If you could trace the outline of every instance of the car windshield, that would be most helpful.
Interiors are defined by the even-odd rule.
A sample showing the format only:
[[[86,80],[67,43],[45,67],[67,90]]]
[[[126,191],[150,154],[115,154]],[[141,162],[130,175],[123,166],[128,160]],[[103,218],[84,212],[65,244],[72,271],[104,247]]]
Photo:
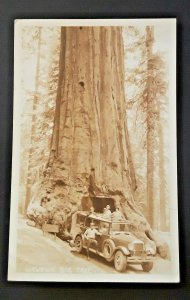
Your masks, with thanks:
[[[94,223],[95,228],[98,228],[99,223],[98,220],[88,217],[86,219],[85,226],[90,227],[90,224],[93,223]]]
[[[129,231],[129,224],[125,223],[117,223],[119,222],[115,223],[113,222],[111,226],[111,230],[114,231]]]
[[[85,216],[83,215],[78,214],[77,216],[77,220],[76,223],[82,225],[84,225],[85,221]]]

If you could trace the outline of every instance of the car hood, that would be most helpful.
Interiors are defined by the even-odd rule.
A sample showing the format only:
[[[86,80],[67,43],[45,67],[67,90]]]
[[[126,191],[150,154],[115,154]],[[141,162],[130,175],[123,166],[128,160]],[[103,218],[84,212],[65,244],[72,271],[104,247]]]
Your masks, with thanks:
[[[137,239],[133,234],[126,232],[113,232],[111,235],[112,238],[116,244],[116,245],[129,246],[127,245],[133,243],[144,244],[141,240]]]

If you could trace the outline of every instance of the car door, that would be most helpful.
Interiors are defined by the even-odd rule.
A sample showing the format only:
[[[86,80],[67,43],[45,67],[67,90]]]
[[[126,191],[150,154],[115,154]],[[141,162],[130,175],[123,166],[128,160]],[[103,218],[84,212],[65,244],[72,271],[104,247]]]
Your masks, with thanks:
[[[99,225],[99,220],[97,220],[97,219],[90,216],[87,216],[85,222],[85,229],[90,228],[90,224],[92,221],[95,225],[95,227],[98,231]],[[91,243],[89,248],[92,249],[97,250],[96,244],[95,243]]]
[[[97,234],[96,239],[98,244],[97,245],[97,250],[102,253],[103,249],[102,250],[104,242],[104,241],[109,238],[110,227],[110,223],[105,221],[99,221],[99,225],[98,230],[99,231],[101,235],[99,237]]]

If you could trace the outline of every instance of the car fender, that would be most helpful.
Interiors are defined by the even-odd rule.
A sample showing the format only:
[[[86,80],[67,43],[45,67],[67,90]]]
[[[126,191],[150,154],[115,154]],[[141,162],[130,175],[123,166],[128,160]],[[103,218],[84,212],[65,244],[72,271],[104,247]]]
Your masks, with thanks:
[[[84,237],[82,231],[80,230],[75,231],[75,234],[73,235],[73,239],[74,241],[79,234],[82,238],[84,242]]]
[[[70,248],[71,247],[75,247],[74,240],[70,240],[69,243]]]
[[[122,246],[118,246],[117,248],[116,246],[115,253],[117,250],[121,250],[123,253],[123,254],[127,256],[130,255],[130,252],[126,247]]]
[[[80,236],[82,239],[84,243],[84,241],[85,239],[83,233],[82,232],[78,232],[75,237],[75,240],[77,236]]]
[[[113,255],[115,251],[115,243],[112,241],[114,240],[112,240],[108,238],[108,239],[105,240],[103,244],[102,251],[103,254],[105,259],[108,261],[111,261],[113,257]]]

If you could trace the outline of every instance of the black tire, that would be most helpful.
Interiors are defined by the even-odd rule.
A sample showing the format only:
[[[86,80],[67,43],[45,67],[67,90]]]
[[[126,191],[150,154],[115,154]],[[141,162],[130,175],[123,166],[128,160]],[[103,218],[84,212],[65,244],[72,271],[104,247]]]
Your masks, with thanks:
[[[153,267],[153,262],[145,262],[141,264],[142,266],[143,271],[145,272],[149,272]]]
[[[75,248],[78,253],[81,253],[83,248],[83,240],[81,236],[79,235],[77,236],[76,237],[74,243],[75,244]]]
[[[103,247],[103,254],[105,259],[109,262],[113,260],[114,258],[113,254],[115,249],[115,245],[113,241],[110,239],[108,239],[104,242]]]
[[[127,262],[127,258],[125,254],[120,250],[117,250],[114,257],[114,263],[115,269],[119,272],[124,272],[126,270]]]

